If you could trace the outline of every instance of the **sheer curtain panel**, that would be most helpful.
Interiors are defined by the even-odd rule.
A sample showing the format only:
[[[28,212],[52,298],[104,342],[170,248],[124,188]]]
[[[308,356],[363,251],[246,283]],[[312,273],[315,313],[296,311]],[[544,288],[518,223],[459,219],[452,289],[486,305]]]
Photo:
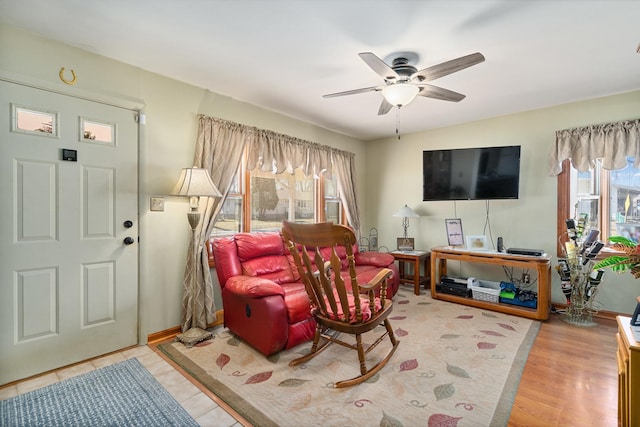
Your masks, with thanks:
[[[243,157],[243,152],[247,151],[247,170],[257,169],[278,173],[287,172],[291,173],[301,167],[306,176],[336,173],[340,193],[349,223],[358,236],[360,223],[356,194],[354,154],[297,138],[220,119],[199,115],[198,120],[198,129],[194,160],[194,165],[208,170],[215,185],[224,196],[220,198],[201,198],[199,209],[201,213],[201,219],[195,234],[198,245],[196,272],[191,267],[194,256],[190,250],[187,256],[183,288],[183,298],[182,331],[185,336],[189,330],[204,329],[215,320],[216,309],[213,296],[213,288],[205,243],[209,237],[214,226],[216,218],[223,205]],[[193,274],[197,280],[191,280]]]

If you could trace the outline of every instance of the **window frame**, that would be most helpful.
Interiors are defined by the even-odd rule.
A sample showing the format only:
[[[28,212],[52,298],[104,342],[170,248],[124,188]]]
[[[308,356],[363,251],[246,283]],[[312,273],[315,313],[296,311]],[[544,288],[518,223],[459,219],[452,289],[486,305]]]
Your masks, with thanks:
[[[571,164],[570,159],[565,159],[562,163],[562,170],[557,177],[557,257],[565,257],[564,245],[569,239],[566,227],[566,219],[573,218],[571,203]],[[600,232],[599,239],[603,242],[608,243],[609,239],[609,226],[602,221],[610,221],[610,177],[609,172],[602,168],[600,168],[599,200],[601,209],[600,210],[599,226]],[[602,258],[611,255],[611,252],[616,252],[608,245],[605,246],[607,254],[602,253],[596,258]]]
[[[245,167],[246,159],[246,152],[238,170],[238,176],[241,181],[239,184],[241,194],[233,193],[228,194],[227,198],[230,196],[238,198],[242,200],[242,208],[241,229],[239,232],[248,233],[252,233],[251,226],[251,171]],[[315,205],[315,209],[314,216],[318,222],[326,222],[326,202],[325,183],[327,178],[322,173],[318,179],[314,179],[315,193],[314,201]],[[340,204],[340,224],[347,225],[346,214],[343,201],[339,196],[336,198]],[[231,236],[237,233],[237,231],[223,234],[213,234],[209,237],[216,238],[226,236]]]

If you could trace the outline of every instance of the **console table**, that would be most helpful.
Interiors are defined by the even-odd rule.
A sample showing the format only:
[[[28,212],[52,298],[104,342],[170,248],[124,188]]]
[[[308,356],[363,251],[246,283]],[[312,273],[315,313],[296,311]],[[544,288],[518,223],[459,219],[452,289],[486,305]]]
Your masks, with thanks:
[[[551,261],[549,256],[529,256],[490,251],[472,251],[445,246],[431,249],[431,292],[432,298],[474,306],[480,308],[541,320],[547,320],[549,315],[551,296]],[[447,274],[447,260],[471,263],[476,263],[535,270],[537,274],[538,296],[537,309],[508,304],[491,302],[437,292],[435,284],[439,283],[442,276]]]
[[[426,288],[431,279],[430,266],[430,253],[426,251],[392,251],[391,253],[399,264],[400,283],[409,283],[414,285],[414,295],[420,295],[420,287],[422,284]],[[405,270],[406,264],[413,265],[413,274],[409,275]],[[421,275],[421,263],[424,267],[424,275]]]

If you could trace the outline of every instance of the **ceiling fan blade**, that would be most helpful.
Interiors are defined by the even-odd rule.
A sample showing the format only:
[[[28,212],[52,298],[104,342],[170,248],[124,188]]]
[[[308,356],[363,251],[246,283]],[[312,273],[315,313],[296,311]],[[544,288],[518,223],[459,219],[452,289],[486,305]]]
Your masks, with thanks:
[[[369,87],[351,90],[340,92],[323,95],[323,98],[339,97],[340,96],[350,95],[375,91],[381,90],[379,86],[375,86],[373,87]]]
[[[386,81],[399,79],[400,76],[388,65],[384,61],[374,54],[370,52],[359,53],[359,55],[368,66],[372,69]]]
[[[474,53],[469,55],[468,55],[452,60],[417,71],[411,77],[411,79],[417,78],[420,81],[429,81],[437,79],[485,61],[485,57],[480,53]]]
[[[383,98],[378,111],[378,115],[382,115],[386,114],[392,109],[393,105],[388,102],[385,98]]]
[[[463,100],[466,96],[462,94],[446,89],[439,87],[427,84],[416,85],[420,88],[419,96],[427,97],[442,100],[456,102]]]

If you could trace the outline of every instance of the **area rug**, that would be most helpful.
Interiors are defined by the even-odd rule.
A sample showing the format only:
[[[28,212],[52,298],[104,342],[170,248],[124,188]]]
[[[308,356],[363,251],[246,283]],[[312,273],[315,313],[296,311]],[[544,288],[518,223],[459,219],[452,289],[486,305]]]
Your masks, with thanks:
[[[394,297],[394,308],[389,320],[401,343],[392,358],[380,372],[367,382],[345,389],[332,388],[336,381],[356,376],[360,371],[356,352],[338,345],[332,345],[322,353],[303,365],[290,368],[289,361],[308,352],[311,344],[307,343],[267,358],[251,348],[224,328],[213,329],[214,337],[191,348],[175,341],[159,345],[161,351],[255,426],[418,426],[506,426],[528,353],[540,327],[539,322],[523,318],[432,299],[429,295],[416,296],[402,290]],[[372,359],[387,351],[390,345],[387,340],[367,356]]]
[[[199,426],[196,422],[177,402],[138,360],[134,358],[47,386],[0,402],[0,426],[59,426],[63,427],[76,426]]]

